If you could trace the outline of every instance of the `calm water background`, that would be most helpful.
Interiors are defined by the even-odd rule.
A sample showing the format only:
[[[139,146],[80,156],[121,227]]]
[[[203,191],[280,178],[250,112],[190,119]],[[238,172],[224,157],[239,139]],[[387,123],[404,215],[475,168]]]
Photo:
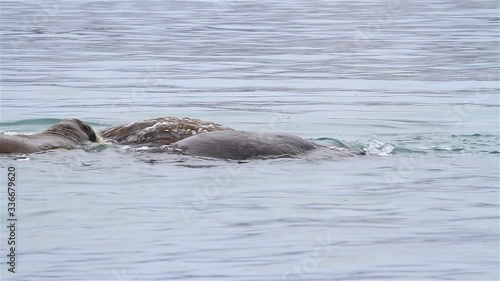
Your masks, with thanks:
[[[62,118],[75,117],[88,121],[95,128],[161,116],[196,117],[240,129],[285,131],[328,144],[339,141],[372,152],[370,156],[342,159],[320,157],[253,161],[244,164],[129,151],[123,148],[100,145],[69,151],[54,151],[17,158],[1,156],[2,233],[2,280],[308,280],[387,279],[499,280],[499,1],[322,1],[318,0],[264,1],[249,0],[219,1],[1,1],[1,131],[6,132],[39,132]],[[6,170],[10,164],[18,169],[18,272],[14,275],[5,270]]]

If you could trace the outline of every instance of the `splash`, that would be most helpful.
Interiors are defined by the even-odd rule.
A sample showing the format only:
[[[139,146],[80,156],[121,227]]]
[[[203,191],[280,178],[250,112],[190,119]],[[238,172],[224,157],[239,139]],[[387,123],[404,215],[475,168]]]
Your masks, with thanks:
[[[395,146],[389,143],[385,143],[375,140],[370,140],[368,146],[362,149],[369,155],[374,155],[385,156],[390,155],[394,152]]]

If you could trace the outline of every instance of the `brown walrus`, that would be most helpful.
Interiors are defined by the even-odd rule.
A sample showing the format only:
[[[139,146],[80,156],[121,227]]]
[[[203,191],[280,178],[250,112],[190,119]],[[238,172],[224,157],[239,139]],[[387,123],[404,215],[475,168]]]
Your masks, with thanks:
[[[198,156],[225,159],[244,160],[254,158],[290,156],[302,154],[317,149],[323,149],[325,153],[334,156],[351,156],[363,154],[348,148],[340,147],[329,147],[318,144],[291,134],[270,132],[257,132],[232,130],[230,131],[215,131],[189,137],[170,145],[177,150],[185,154]]]
[[[116,141],[121,144],[135,144],[158,145],[167,145],[191,136],[212,131],[227,130],[233,129],[215,123],[187,117],[183,118],[171,117],[161,117],[159,118],[150,119],[109,127],[99,132],[100,136],[106,139],[111,139]]]
[[[58,123],[52,126],[40,133],[29,135],[0,135],[0,153],[30,153],[61,148],[70,149],[82,144],[87,141],[96,142],[97,138],[93,129],[87,124],[77,119],[65,119]]]

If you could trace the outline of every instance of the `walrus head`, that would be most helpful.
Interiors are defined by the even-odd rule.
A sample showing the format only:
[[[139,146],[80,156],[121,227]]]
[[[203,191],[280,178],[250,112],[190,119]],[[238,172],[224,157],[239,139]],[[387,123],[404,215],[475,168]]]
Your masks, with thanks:
[[[65,119],[60,122],[50,127],[41,133],[25,135],[26,134],[10,135],[0,135],[0,153],[31,153],[61,148],[71,149],[83,144],[87,141],[97,142],[99,139],[93,129],[87,124],[77,119]]]
[[[89,125],[78,119],[68,119],[74,122],[87,134],[89,141],[93,142],[97,142],[97,137],[95,132],[90,125]],[[66,118],[65,120],[67,120]]]
[[[64,119],[59,123],[52,126],[43,132],[43,133],[63,136],[72,140],[78,143],[82,143],[84,141],[88,140],[92,142],[97,142],[97,137],[95,132],[92,127],[79,119],[72,118],[70,119]]]

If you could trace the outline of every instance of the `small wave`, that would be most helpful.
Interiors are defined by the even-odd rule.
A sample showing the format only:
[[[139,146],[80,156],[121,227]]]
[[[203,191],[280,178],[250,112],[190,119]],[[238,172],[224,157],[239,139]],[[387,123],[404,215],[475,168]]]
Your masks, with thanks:
[[[182,151],[178,148],[173,147],[169,145],[153,146],[144,145],[133,147],[135,146],[127,146],[129,145],[125,146],[128,150],[140,152],[180,152]]]
[[[85,144],[83,147],[84,151],[93,153],[97,153],[102,151],[106,149],[111,146],[111,143],[103,142],[96,143],[90,142],[92,143]]]
[[[21,155],[17,155],[13,157],[14,160],[19,161],[28,161],[32,159],[28,156],[30,155],[23,154]]]
[[[334,138],[323,137],[319,138],[315,138],[311,140],[328,146],[347,147],[349,147],[343,143],[343,142],[339,140]]]
[[[48,126],[52,125],[61,121],[61,119],[51,118],[39,118],[37,119],[27,119],[11,122],[4,122],[0,123],[0,127],[9,126],[32,126],[34,125],[39,126],[37,125],[44,126]]]
[[[27,154],[0,154],[1,157],[4,158],[5,158],[18,161],[27,161],[31,160],[30,156]]]
[[[339,140],[334,138],[322,137],[320,138],[311,139],[311,140],[329,147],[334,147],[343,148],[361,153],[361,154],[365,154],[364,144],[358,143],[356,143],[348,144]]]
[[[0,130],[0,135],[16,135],[21,134],[26,135],[30,135],[33,133],[22,133],[10,131]]]
[[[0,122],[0,128],[11,127],[37,127],[44,128],[55,124],[61,122],[61,121],[66,118],[57,119],[59,118],[39,118],[35,119],[26,119],[10,122]],[[107,124],[85,120],[86,123],[92,126],[108,126]],[[77,117],[67,117],[70,118],[79,118]],[[2,131],[4,130],[3,128]]]
[[[218,165],[199,164],[198,164],[178,164],[175,166],[190,168],[196,169],[200,169],[211,168],[218,167]]]
[[[415,150],[398,146],[394,148],[393,154],[426,154],[426,152],[421,150]]]
[[[476,134],[470,134],[456,135],[454,134],[450,136],[454,138],[459,137],[499,137],[496,135],[486,134],[474,133]]]
[[[461,152],[465,150],[464,148],[460,147],[454,147],[447,145],[438,145],[436,146],[417,146],[416,149],[423,150],[443,151],[452,152]]]

